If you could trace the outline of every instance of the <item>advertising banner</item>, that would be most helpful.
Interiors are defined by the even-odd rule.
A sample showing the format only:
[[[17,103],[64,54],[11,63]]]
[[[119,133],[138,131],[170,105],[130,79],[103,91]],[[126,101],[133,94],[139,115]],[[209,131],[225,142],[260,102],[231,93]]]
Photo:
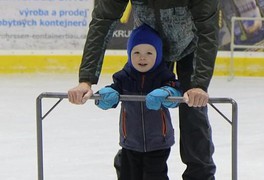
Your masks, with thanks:
[[[264,20],[261,20],[261,18],[264,18],[264,0],[220,0],[220,20],[219,18],[220,31],[219,35],[220,41],[220,45],[219,50],[230,50],[231,34],[231,20],[232,16],[239,17],[260,18],[255,20],[243,20],[235,21],[234,26],[234,43],[238,45],[249,45],[264,46]],[[248,51],[254,51],[257,49],[245,49]]]
[[[130,35],[133,28],[133,17],[134,16],[130,15],[127,20],[126,22],[119,22],[108,45],[108,49],[118,50],[119,49],[126,49],[127,45],[127,41]]]
[[[87,34],[89,24],[91,20],[91,15],[94,5],[94,0],[0,0],[0,50],[12,50],[43,51],[55,50],[72,51],[76,50],[81,51],[83,48]],[[232,16],[241,17],[264,17],[264,0],[220,0],[220,14],[219,22],[220,30],[219,37],[220,39],[219,50],[230,50],[231,32],[231,20]],[[264,20],[245,20],[235,22],[235,43],[245,45],[264,45]],[[126,43],[133,27],[133,18],[130,13],[131,7],[125,11],[125,20],[121,21],[114,32],[113,37],[108,45],[108,49],[119,49],[123,50],[126,49]]]
[[[74,50],[79,50],[83,49],[88,29],[89,22],[91,21],[91,14],[94,4],[94,0],[0,0],[0,14],[1,12],[0,21],[0,50],[25,50],[29,51],[40,50],[65,50],[69,51]]]

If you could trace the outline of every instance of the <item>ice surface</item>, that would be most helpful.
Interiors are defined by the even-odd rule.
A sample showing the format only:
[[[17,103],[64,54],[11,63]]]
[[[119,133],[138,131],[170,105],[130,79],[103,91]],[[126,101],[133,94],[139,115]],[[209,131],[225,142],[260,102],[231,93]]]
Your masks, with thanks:
[[[118,122],[119,108],[106,111],[101,110],[97,108],[92,100],[88,101],[85,105],[72,105],[65,98],[43,121],[44,151],[44,180],[116,180],[115,171],[113,167],[113,158],[119,148],[118,141]],[[78,79],[77,74],[34,74],[32,75],[20,74],[14,75],[1,75],[0,102],[0,180],[37,180],[37,156],[36,123],[36,99],[39,94],[43,92],[66,92],[70,88],[77,85]],[[264,143],[263,139],[264,135],[263,127],[264,107],[264,78],[241,78],[237,77],[232,81],[227,81],[227,77],[213,77],[209,91],[211,97],[229,97],[234,99],[238,104],[238,118],[239,122],[238,136],[239,140],[238,147],[238,180],[256,180],[262,177],[264,165]],[[213,109],[209,105],[209,115],[213,131],[213,137],[215,145],[215,151],[214,158],[217,165],[216,179],[221,180],[227,180],[231,179],[231,126]],[[170,179],[181,179],[181,174],[185,168],[180,159],[178,140],[177,138],[177,142],[172,148],[171,155],[168,162]],[[216,107],[228,117],[231,118],[231,105],[227,104],[215,104]],[[93,87],[95,91],[112,81],[110,75],[102,76],[98,85]],[[178,138],[178,121],[177,110],[172,110],[173,121],[176,132],[176,137]],[[55,101],[54,99],[43,99],[43,111],[46,112]]]

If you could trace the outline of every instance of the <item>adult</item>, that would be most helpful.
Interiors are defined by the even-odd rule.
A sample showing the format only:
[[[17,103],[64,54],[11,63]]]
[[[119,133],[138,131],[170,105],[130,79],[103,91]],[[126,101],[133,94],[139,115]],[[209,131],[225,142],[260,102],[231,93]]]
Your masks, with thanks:
[[[184,180],[215,180],[214,176],[216,168],[212,157],[214,150],[211,133],[211,129],[207,113],[207,104],[209,97],[207,92],[213,73],[218,45],[218,0],[135,0],[131,0],[132,7],[132,11],[135,27],[137,27],[144,23],[158,31],[161,36],[163,43],[163,60],[167,62],[171,69],[176,61],[176,72],[181,85],[181,89],[185,92],[187,101],[179,105],[180,137],[180,151],[182,160],[187,166],[182,176]],[[83,56],[79,72],[79,85],[73,88],[68,91],[68,97],[70,102],[76,104],[83,104],[93,93],[91,86],[97,83],[100,75],[106,47],[118,21],[122,17],[129,0],[97,0],[92,14],[92,20],[90,24],[87,38],[84,49]]]

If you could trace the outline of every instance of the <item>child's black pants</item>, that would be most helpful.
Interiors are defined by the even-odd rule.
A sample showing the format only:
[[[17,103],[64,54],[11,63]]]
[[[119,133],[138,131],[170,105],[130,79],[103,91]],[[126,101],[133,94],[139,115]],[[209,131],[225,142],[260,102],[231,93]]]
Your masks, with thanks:
[[[169,180],[167,173],[168,173],[167,160],[169,156],[170,152],[170,148],[168,149],[160,150],[149,152],[138,152],[122,148],[121,159],[121,165],[122,163],[120,174],[120,180]]]

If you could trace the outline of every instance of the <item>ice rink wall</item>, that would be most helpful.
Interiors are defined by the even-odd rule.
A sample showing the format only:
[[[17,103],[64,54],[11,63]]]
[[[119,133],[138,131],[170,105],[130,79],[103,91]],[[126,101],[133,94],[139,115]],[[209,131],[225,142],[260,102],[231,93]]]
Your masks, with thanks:
[[[97,1],[89,0],[9,0],[0,0],[0,10],[1,14],[0,23],[0,74],[23,73],[77,73],[82,56],[82,52],[91,18],[92,10]],[[220,0],[219,22],[220,30],[219,36],[220,40],[219,47],[219,52],[216,60],[215,71],[215,75],[220,76],[230,75],[230,45],[232,37],[231,26],[231,19],[233,16],[248,17],[264,17],[264,0],[242,0],[238,1],[228,0]],[[131,8],[130,3],[117,27],[109,44],[105,57],[102,73],[112,73],[120,69],[124,65],[127,60],[125,48],[127,39],[133,27],[133,18],[130,14]],[[234,55],[234,74],[237,76],[264,76],[264,49],[249,48],[247,49],[236,49]],[[235,44],[264,46],[264,21],[255,20],[235,22],[233,35]]]
[[[0,55],[0,74],[23,73],[78,73],[79,64],[80,64],[82,56],[81,55]],[[262,55],[258,53],[247,54],[241,53],[235,59],[234,69],[236,76],[264,76],[264,60]],[[117,51],[115,56],[110,53],[106,53],[102,73],[112,73],[116,71],[120,70],[127,60],[127,58],[124,52]],[[219,52],[216,62],[215,68],[214,75],[221,76],[228,76],[230,72],[229,70],[230,62],[230,53],[226,52]]]

